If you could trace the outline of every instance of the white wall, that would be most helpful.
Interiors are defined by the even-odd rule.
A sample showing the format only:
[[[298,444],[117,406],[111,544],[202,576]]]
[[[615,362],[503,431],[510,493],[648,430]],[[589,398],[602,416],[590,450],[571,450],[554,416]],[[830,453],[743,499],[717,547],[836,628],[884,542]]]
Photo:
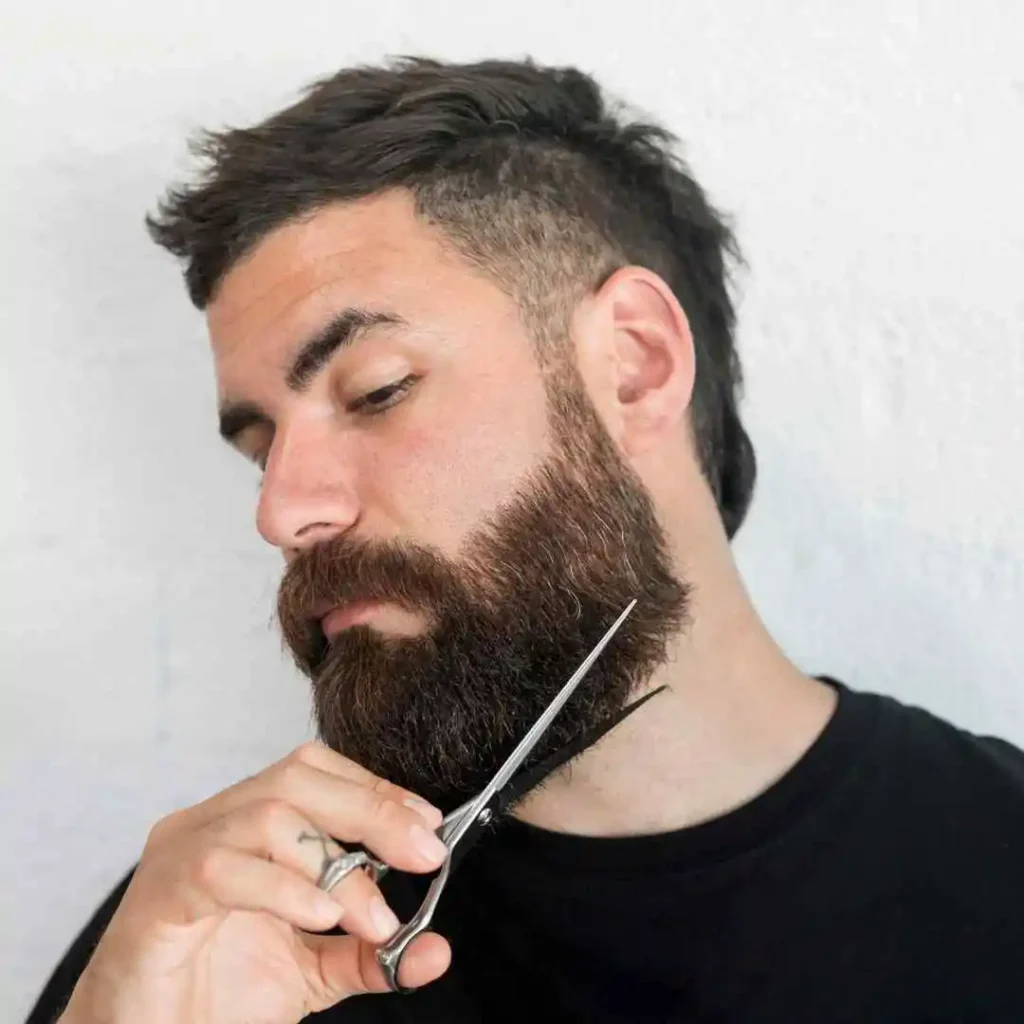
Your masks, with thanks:
[[[1016,0],[835,3],[684,0],[613,5],[557,0],[509,4],[388,2],[275,4],[69,0],[6,6],[0,17],[0,262],[4,498],[0,510],[0,765],[3,775],[0,911],[0,1020],[20,1020],[68,939],[135,856],[152,820],[265,765],[310,734],[305,684],[289,669],[269,624],[278,561],[258,543],[251,520],[257,480],[215,440],[212,390],[202,322],[188,305],[172,262],[147,241],[140,218],[184,161],[184,135],[193,128],[267,114],[313,76],[391,51],[465,58],[523,54],[581,65],[682,133],[692,162],[718,201],[733,212],[752,264],[742,304],[742,346],[749,378],[748,420],[762,460],[760,493],[737,550],[767,620],[802,666],[923,704],[963,725],[1024,741],[1024,698],[1018,665],[1024,656],[1024,480],[1022,444],[1024,213],[1024,7]]]

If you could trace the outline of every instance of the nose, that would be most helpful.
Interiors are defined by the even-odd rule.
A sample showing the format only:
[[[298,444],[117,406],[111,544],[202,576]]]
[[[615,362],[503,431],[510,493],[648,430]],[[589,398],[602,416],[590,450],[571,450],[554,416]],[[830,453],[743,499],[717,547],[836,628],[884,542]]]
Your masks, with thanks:
[[[351,528],[359,518],[359,508],[355,494],[351,458],[345,458],[345,441],[325,422],[278,424],[273,444],[266,463],[257,510],[257,528],[262,537],[291,557],[312,546],[335,537]]]

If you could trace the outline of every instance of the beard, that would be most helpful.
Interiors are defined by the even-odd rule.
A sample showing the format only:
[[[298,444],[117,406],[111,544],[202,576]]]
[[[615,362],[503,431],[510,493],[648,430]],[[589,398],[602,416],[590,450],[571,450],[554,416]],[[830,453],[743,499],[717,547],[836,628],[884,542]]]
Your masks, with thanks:
[[[623,609],[635,596],[637,605],[538,743],[528,764],[549,755],[619,712],[666,658],[669,642],[686,624],[690,587],[676,577],[652,500],[642,482],[620,456],[579,382],[572,380],[551,391],[552,451],[502,507],[473,533],[457,561],[410,542],[375,542],[342,535],[303,551],[286,570],[278,595],[278,617],[284,639],[300,669],[310,677],[319,737],[324,743],[383,778],[411,790],[448,812],[481,790]],[[347,628],[328,643],[313,610],[367,600],[391,603],[427,618],[427,630],[414,637],[386,636],[365,623]]]

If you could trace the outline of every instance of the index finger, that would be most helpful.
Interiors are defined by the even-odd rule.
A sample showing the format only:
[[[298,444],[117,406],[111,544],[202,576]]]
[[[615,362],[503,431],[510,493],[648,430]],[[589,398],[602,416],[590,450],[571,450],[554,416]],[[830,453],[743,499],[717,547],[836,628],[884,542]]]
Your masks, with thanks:
[[[418,795],[377,775],[319,741],[310,741],[297,748],[279,764],[294,759],[325,772],[369,788],[382,797],[401,803],[421,814],[433,829],[441,825],[444,816],[440,810]]]
[[[341,780],[364,787],[383,799],[402,804],[419,814],[431,830],[436,830],[444,819],[441,811],[414,793],[378,776],[318,741],[308,741],[263,770],[174,815],[174,829],[202,827],[256,798],[267,791],[269,783],[276,777],[295,769],[312,768]]]

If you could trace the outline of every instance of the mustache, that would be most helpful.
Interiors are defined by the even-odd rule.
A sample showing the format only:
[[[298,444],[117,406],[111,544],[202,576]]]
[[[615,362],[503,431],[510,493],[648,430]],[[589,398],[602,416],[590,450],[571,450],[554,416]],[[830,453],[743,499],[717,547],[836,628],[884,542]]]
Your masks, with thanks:
[[[326,646],[319,620],[332,608],[358,601],[385,601],[416,611],[426,611],[440,618],[457,604],[465,586],[462,576],[448,560],[431,549],[407,543],[365,541],[339,535],[301,552],[287,567],[279,585],[276,614],[281,631],[288,642],[301,653],[301,660],[309,661],[312,647]]]

